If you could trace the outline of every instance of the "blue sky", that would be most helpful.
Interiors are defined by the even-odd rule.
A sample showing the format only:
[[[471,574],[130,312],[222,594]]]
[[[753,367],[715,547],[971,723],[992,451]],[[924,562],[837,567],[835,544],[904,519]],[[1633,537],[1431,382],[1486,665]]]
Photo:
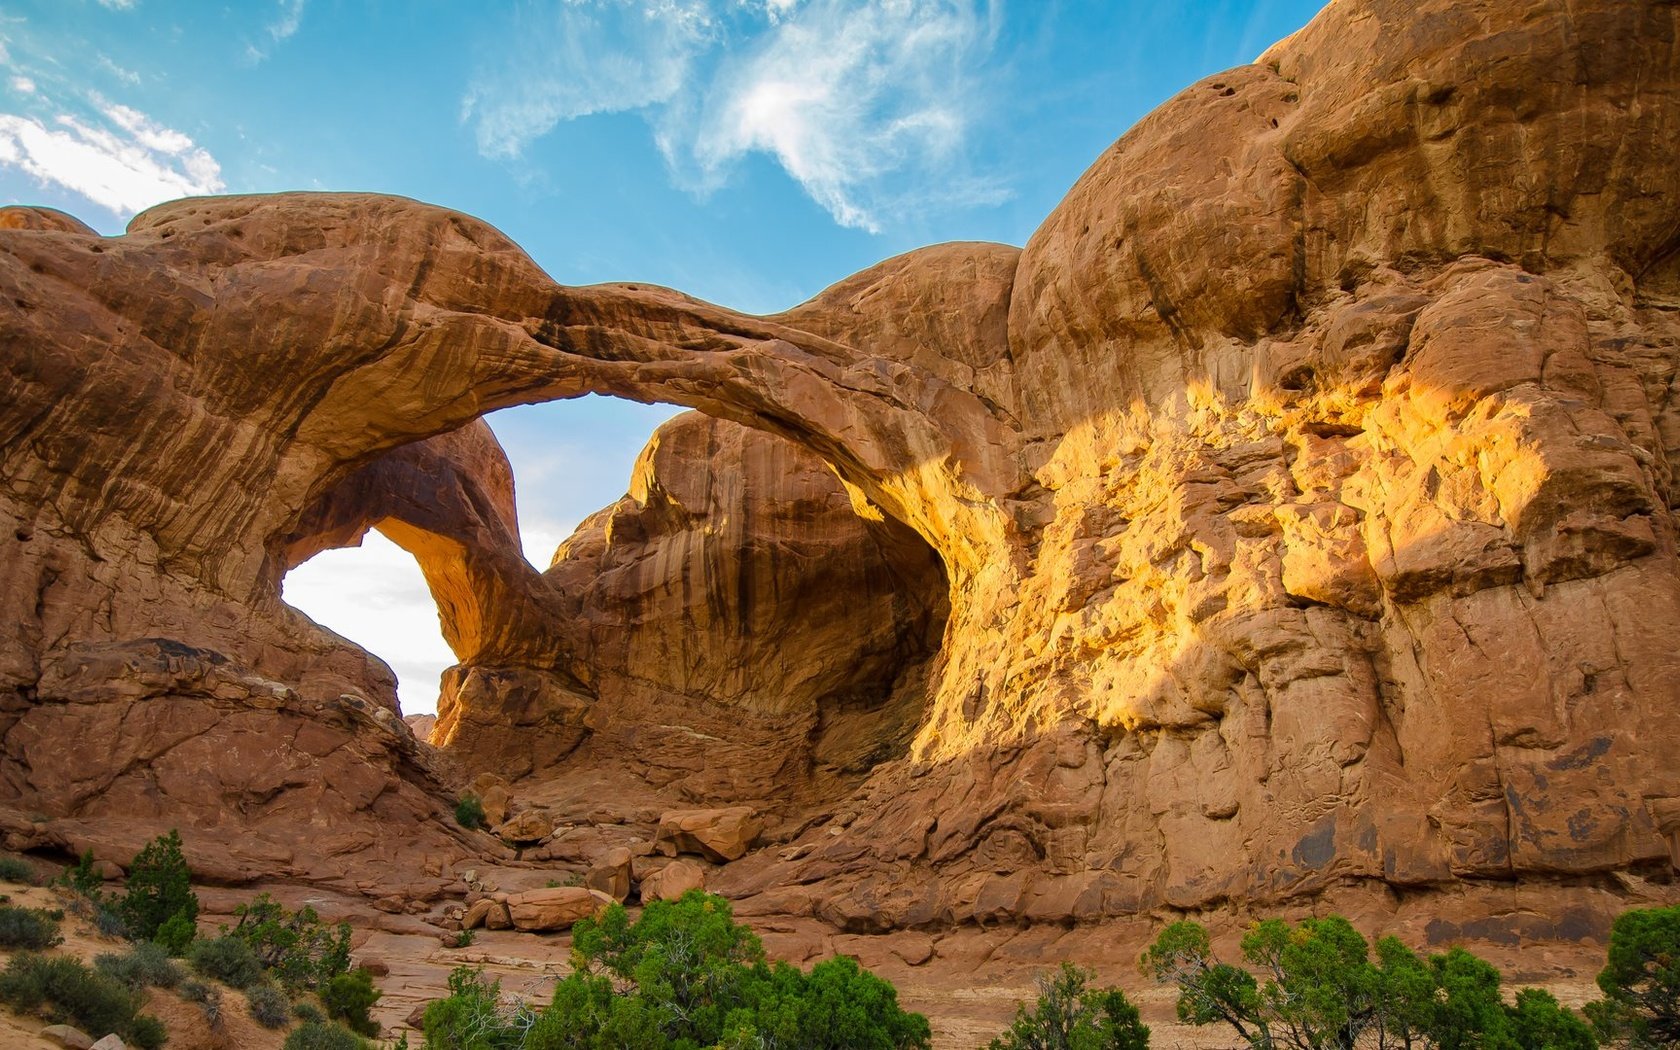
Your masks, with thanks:
[[[1094,158],[1140,116],[1198,78],[1246,61],[1311,18],[1319,0],[559,0],[465,5],[415,0],[2,0],[0,21],[0,201],[57,206],[114,235],[138,209],[182,195],[305,189],[364,190],[402,194],[475,214],[502,229],[563,283],[633,280],[665,284],[741,310],[778,311],[879,260],[926,243],[969,238],[1021,244]],[[579,518],[622,495],[635,454],[669,409],[590,399],[507,411],[490,418],[514,464],[527,552],[540,566]],[[361,550],[324,554],[287,578],[287,599],[387,659],[401,677],[405,711],[431,708],[438,671],[450,661],[413,563],[388,544],[369,542]]]

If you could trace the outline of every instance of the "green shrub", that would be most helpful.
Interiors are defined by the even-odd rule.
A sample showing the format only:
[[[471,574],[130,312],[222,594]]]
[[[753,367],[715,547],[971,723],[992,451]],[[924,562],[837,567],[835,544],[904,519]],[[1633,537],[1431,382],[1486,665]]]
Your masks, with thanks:
[[[197,937],[197,923],[184,912],[178,912],[160,926],[153,940],[157,944],[171,957],[183,957]]]
[[[87,1031],[114,1032],[126,1040],[145,1047],[161,1046],[161,1037],[155,1042],[146,1042],[162,1032],[155,1019],[138,1014],[139,996],[119,981],[98,972],[69,957],[46,957],[29,952],[14,956],[0,977],[0,1000],[20,1012],[36,1014],[56,1023],[67,1023]]]
[[[486,822],[485,813],[481,801],[474,795],[468,794],[463,796],[457,801],[454,812],[458,824],[469,829],[476,829],[484,827]]]
[[[253,1019],[266,1028],[277,1029],[286,1027],[291,1021],[291,1001],[281,989],[271,984],[260,984],[247,989],[248,1011]]]
[[[212,986],[196,979],[185,979],[176,990],[181,998],[190,1002],[201,1003],[205,1002],[213,996],[219,994]]]
[[[59,944],[62,939],[59,935],[59,923],[44,911],[0,904],[0,947],[12,949],[42,950]]]
[[[97,868],[93,853],[89,848],[81,853],[77,863],[64,871],[59,880],[63,885],[95,902],[102,900],[104,881]]]
[[[523,1050],[559,1050],[564,1047],[606,1045],[634,1048],[736,1046],[795,1046],[813,1050],[912,1050],[929,1046],[930,1030],[924,1017],[900,1009],[894,987],[844,957],[824,961],[807,973],[786,964],[768,965],[760,941],[747,928],[734,924],[727,900],[694,890],[677,901],[654,901],[633,924],[621,904],[609,907],[599,920],[583,920],[573,930],[573,973],[558,984],[552,1002],[530,1028]],[[494,994],[461,1013],[493,1013]],[[453,1047],[455,1043],[433,1040],[434,1028],[427,1026],[428,1046]],[[527,1019],[503,1016],[516,1030]],[[504,1043],[466,1044],[494,1050]]]
[[[151,1015],[141,1014],[136,1016],[129,1028],[126,1041],[131,1046],[137,1047],[141,1050],[157,1050],[166,1044],[168,1037],[168,1032],[161,1020]]]
[[[1039,996],[1030,1012],[1025,1004],[1018,1006],[1016,1017],[1007,1032],[990,1043],[990,1050],[1038,1050],[1053,1047],[1063,1050],[1145,1050],[1149,1045],[1149,1028],[1141,1023],[1139,1012],[1119,989],[1095,989],[1088,986],[1093,974],[1064,962],[1057,972],[1038,977]]]
[[[1587,1006],[1586,1011],[1599,1035],[1608,1040],[1625,1041],[1635,1049],[1680,1045],[1680,906],[1630,910],[1617,917],[1611,929],[1607,963],[1596,979],[1604,998]]]
[[[265,969],[289,991],[312,990],[349,969],[350,928],[346,922],[331,927],[323,922],[311,906],[292,913],[265,893],[249,903],[234,910],[239,922],[227,934],[247,944]]]
[[[161,946],[151,942],[142,942],[125,954],[108,953],[95,956],[94,965],[98,971],[123,983],[133,990],[138,991],[148,987],[174,988],[182,982],[184,975],[179,965],[171,959]]]
[[[213,939],[196,941],[188,954],[188,962],[197,972],[237,989],[244,989],[260,982],[264,977],[262,963],[246,942],[230,934]]]
[[[33,885],[35,878],[34,868],[23,857],[8,855],[0,855],[0,881]]]
[[[158,837],[138,852],[129,866],[126,892],[117,909],[124,919],[131,937],[142,940],[154,940],[164,925],[178,916],[184,916],[187,922],[196,924],[198,901],[190,886],[190,874],[181,849],[181,841],[177,831],[171,830],[167,835]]]
[[[368,1045],[362,1038],[337,1025],[308,1022],[292,1031],[284,1042],[282,1050],[364,1050]]]
[[[1392,937],[1379,940],[1374,964],[1365,939],[1342,917],[1304,920],[1294,929],[1277,919],[1255,923],[1240,944],[1244,960],[1264,977],[1214,959],[1206,930],[1193,921],[1170,924],[1139,962],[1144,972],[1159,981],[1179,986],[1178,1017],[1190,1024],[1228,1023],[1251,1048],[1291,1047],[1301,1050],[1362,1045],[1367,1039],[1385,1045],[1458,1050],[1584,1050],[1596,1045],[1587,1026],[1545,993],[1530,989],[1520,992],[1515,1007],[1504,1004],[1497,969],[1460,947],[1424,960]]]
[[[382,994],[374,988],[371,972],[358,968],[351,971],[333,976],[322,985],[319,994],[328,1017],[341,1022],[357,1033],[368,1036],[376,1036],[380,1026],[370,1018],[369,1011]]]
[[[129,938],[129,930],[126,920],[113,908],[103,903],[94,903],[92,915],[93,923],[97,931],[106,937],[124,939]]]
[[[292,1010],[293,1015],[297,1020],[308,1023],[326,1023],[326,1017],[316,1005],[307,1001],[302,1001],[295,1004]]]
[[[500,981],[486,981],[481,968],[458,967],[451,973],[448,983],[450,995],[427,1005],[422,1018],[422,1029],[427,1050],[517,1050],[521,1047],[526,1026],[516,1023],[515,1013],[500,1004]],[[580,1046],[590,1045],[579,1041]]]

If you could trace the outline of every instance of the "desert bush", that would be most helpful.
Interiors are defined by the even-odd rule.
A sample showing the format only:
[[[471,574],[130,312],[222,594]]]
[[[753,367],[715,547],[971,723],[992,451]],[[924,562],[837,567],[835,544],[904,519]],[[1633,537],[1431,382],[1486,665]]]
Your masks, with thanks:
[[[369,1045],[365,1040],[346,1029],[334,1024],[307,1022],[290,1032],[281,1050],[365,1050]]]
[[[474,795],[468,794],[462,796],[456,803],[454,813],[458,824],[469,829],[477,829],[486,826],[485,813],[481,801]]]
[[[183,981],[184,975],[179,965],[172,960],[160,945],[150,942],[141,942],[126,953],[108,953],[95,956],[94,965],[96,970],[123,983],[133,990],[138,991],[147,987],[175,988]]]
[[[293,1016],[299,1021],[311,1023],[326,1023],[326,1018],[322,1011],[312,1002],[302,1001],[295,1004],[292,1010]]]
[[[291,1001],[284,991],[272,984],[258,984],[247,990],[248,1011],[252,1018],[266,1028],[277,1029],[286,1027],[291,1021]]]
[[[45,911],[8,905],[0,905],[0,947],[11,949],[41,950],[60,944],[59,923]]]
[[[264,969],[290,991],[312,990],[348,970],[350,929],[346,922],[333,927],[323,922],[311,906],[291,913],[267,894],[262,894],[251,902],[236,909],[237,924],[227,933],[248,945]]]
[[[378,1035],[379,1025],[371,1019],[369,1011],[382,994],[374,988],[371,972],[359,968],[332,977],[322,984],[319,995],[328,1017],[344,1024],[352,1030],[366,1036]]]
[[[177,922],[172,930],[195,929],[199,903],[191,888],[189,870],[183,855],[178,831],[172,830],[166,835],[159,836],[140,850],[129,865],[125,894],[121,899],[117,909],[127,924],[129,936],[140,941],[158,938],[160,929],[179,916],[184,918],[187,928]]]
[[[1446,1050],[1584,1050],[1597,1045],[1585,1023],[1542,991],[1522,990],[1514,1007],[1504,1004],[1498,970],[1460,947],[1423,959],[1392,937],[1379,940],[1374,963],[1366,940],[1342,917],[1303,920],[1296,928],[1275,919],[1254,924],[1241,942],[1242,958],[1263,977],[1214,959],[1206,929],[1190,921],[1168,926],[1139,962],[1144,972],[1159,981],[1179,986],[1178,1017],[1189,1024],[1227,1023],[1252,1047],[1315,1050],[1373,1045]]]
[[[481,971],[459,967],[450,978],[450,997],[430,1004],[424,1014],[425,1046],[434,1050],[546,1050],[609,1046],[626,1050],[711,1047],[798,1047],[804,1050],[914,1050],[928,1047],[931,1033],[924,1017],[901,1010],[893,986],[843,957],[820,962],[808,973],[786,964],[769,965],[757,936],[734,922],[727,900],[694,890],[679,900],[650,903],[634,923],[621,905],[610,906],[598,920],[583,920],[573,930],[573,973],[558,983],[551,1003],[538,1014],[525,1004],[502,1004],[498,982],[485,982]]]
[[[261,961],[245,941],[230,934],[213,939],[197,941],[189,951],[188,960],[195,971],[237,989],[244,989],[262,981],[264,975]]]
[[[111,1032],[146,1050],[162,1045],[162,1030],[156,1019],[138,1013],[139,996],[122,983],[68,957],[47,957],[30,952],[14,956],[0,976],[0,1001],[20,1012],[36,1014],[54,1022],[71,1024],[86,1031]]]
[[[1149,1028],[1141,1023],[1139,1012],[1120,990],[1090,988],[1091,973],[1065,962],[1058,971],[1038,977],[1039,995],[1031,1010],[1024,1004],[1018,1006],[1015,1019],[1008,1030],[990,1044],[990,1050],[1143,1050],[1149,1046]]]
[[[185,1000],[197,1003],[203,1003],[214,995],[220,995],[212,986],[202,981],[190,978],[183,981],[177,989],[177,994]]]
[[[93,853],[90,849],[82,851],[76,864],[66,869],[57,881],[74,891],[96,902],[103,898],[103,887],[104,881],[97,868]]]
[[[0,881],[32,885],[35,880],[35,873],[33,867],[22,857],[10,855],[0,855]]]
[[[531,1022],[531,1011],[517,1007],[509,1008],[502,1005],[499,980],[485,980],[482,968],[457,967],[448,979],[449,995],[427,1005],[422,1017],[422,1028],[426,1050],[519,1050]]]
[[[1604,998],[1587,1006],[1586,1011],[1598,1033],[1607,1040],[1624,1041],[1636,1050],[1680,1046],[1680,906],[1630,910],[1617,917],[1612,927],[1606,965],[1596,979]]]

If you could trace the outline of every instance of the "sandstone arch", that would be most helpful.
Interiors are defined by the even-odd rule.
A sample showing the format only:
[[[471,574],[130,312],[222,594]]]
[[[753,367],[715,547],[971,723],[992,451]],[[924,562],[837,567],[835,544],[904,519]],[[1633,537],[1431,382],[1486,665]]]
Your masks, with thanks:
[[[2,566],[17,628],[3,655],[18,707],[74,644],[164,634],[215,648],[305,690],[380,689],[363,661],[291,621],[268,598],[301,514],[350,474],[399,445],[456,429],[497,406],[595,392],[672,401],[795,440],[823,459],[872,506],[915,529],[943,558],[952,588],[948,643],[911,761],[885,767],[833,811],[811,854],[785,862],[761,855],[733,869],[740,893],[822,883],[822,892],[776,898],[854,927],[1027,918],[1074,922],[1142,910],[1396,885],[1457,894],[1496,879],[1538,886],[1610,872],[1666,872],[1680,856],[1680,782],[1672,768],[1680,611],[1672,463],[1680,447],[1675,269],[1680,177],[1668,154],[1680,125],[1680,8],[1662,2],[1343,1],[1256,63],[1191,86],[1138,125],[1096,162],[1025,247],[942,245],[886,262],[779,316],[757,319],[641,285],[557,288],[505,238],[468,218],[407,201],[339,195],[183,201],[141,215],[124,238],[100,241],[44,216],[7,220],[0,239],[0,339],[9,351],[0,476],[22,549]]]

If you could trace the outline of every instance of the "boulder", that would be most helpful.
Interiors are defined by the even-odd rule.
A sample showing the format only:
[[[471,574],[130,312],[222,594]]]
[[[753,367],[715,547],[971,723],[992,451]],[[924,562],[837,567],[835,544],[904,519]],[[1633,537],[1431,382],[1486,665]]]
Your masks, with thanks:
[[[640,894],[644,903],[660,900],[675,900],[691,889],[704,889],[706,885],[706,870],[697,863],[676,859],[647,876],[641,883]]]
[[[586,875],[585,885],[606,894],[621,903],[628,897],[632,883],[632,867],[633,857],[629,848],[615,847],[600,856]]]
[[[597,915],[614,901],[603,893],[580,886],[572,886],[530,890],[508,896],[507,907],[513,927],[527,932],[544,932],[569,929],[579,920]]]
[[[93,1039],[80,1030],[69,1025],[55,1024],[43,1028],[38,1035],[68,1050],[89,1050],[94,1044]]]
[[[542,810],[527,809],[517,814],[494,828],[492,833],[510,844],[531,844],[540,842],[550,836],[554,830],[554,823]]]
[[[737,806],[718,809],[703,809],[666,812],[661,816],[656,839],[656,848],[666,856],[674,857],[684,853],[693,853],[715,862],[725,862],[738,859],[748,851],[764,827],[752,807]]]

